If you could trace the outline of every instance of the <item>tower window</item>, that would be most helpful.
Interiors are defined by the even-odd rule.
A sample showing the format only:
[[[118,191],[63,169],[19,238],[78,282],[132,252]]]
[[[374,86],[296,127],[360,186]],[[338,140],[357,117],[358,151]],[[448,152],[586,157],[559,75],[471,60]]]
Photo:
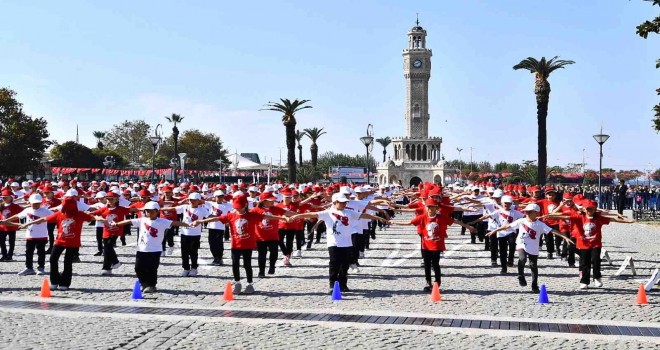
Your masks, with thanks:
[[[420,109],[419,104],[415,104],[413,107],[413,118],[420,118]]]

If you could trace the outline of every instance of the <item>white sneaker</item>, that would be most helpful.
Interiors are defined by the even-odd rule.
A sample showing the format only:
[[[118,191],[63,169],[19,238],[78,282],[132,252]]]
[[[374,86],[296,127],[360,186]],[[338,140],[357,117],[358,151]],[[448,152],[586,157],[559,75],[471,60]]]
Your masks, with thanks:
[[[359,267],[355,264],[352,264],[348,267],[350,268],[352,272],[360,272],[360,271]]]
[[[188,277],[190,272],[190,270],[183,270],[181,273],[181,277]]]
[[[166,251],[167,251],[167,255],[170,256],[172,256],[174,252],[174,247],[168,247]]]
[[[33,269],[27,268],[18,273],[19,276],[32,275],[36,274],[35,273],[35,271]]]
[[[293,255],[293,257],[300,258],[302,257],[302,252],[301,250],[297,250]]]
[[[364,259],[365,257],[365,253],[363,252],[359,252],[359,257],[360,259]]]
[[[238,282],[234,282],[233,290],[233,294],[240,294],[242,290],[242,287],[240,281]]]
[[[111,268],[112,269],[117,269],[122,266],[122,263],[120,262],[117,263],[112,265]]]
[[[58,286],[57,289],[61,291],[66,291],[70,288],[66,286]]]
[[[102,270],[101,275],[112,275],[112,270]]]
[[[255,291],[254,287],[252,283],[248,283],[248,284],[245,289],[244,293],[247,294],[253,294]]]
[[[586,284],[581,283],[579,287],[579,289],[587,289],[588,287],[588,285]]]
[[[603,283],[599,280],[601,279],[595,279],[594,283],[595,287],[602,287],[603,285]]]
[[[287,256],[286,255],[283,259],[283,265],[286,266],[291,267],[292,265],[290,261],[290,258]]]
[[[161,257],[166,257],[167,256],[166,251],[162,251],[161,253]]]
[[[190,277],[194,277],[198,275],[198,272],[196,268],[193,268],[189,271],[188,276]]]
[[[46,273],[44,269],[45,268],[37,268],[37,270],[36,274],[39,275],[45,275]]]

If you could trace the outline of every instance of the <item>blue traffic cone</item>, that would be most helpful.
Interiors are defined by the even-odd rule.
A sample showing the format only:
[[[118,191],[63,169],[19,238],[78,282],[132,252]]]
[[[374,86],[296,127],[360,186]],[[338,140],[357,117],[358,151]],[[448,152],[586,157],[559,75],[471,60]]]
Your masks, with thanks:
[[[143,299],[141,288],[141,285],[139,280],[136,280],[133,290],[132,295],[132,299],[134,300],[138,300]]]
[[[547,292],[546,287],[543,283],[541,286],[538,302],[538,303],[543,304],[548,304],[550,303]]]
[[[340,289],[339,282],[337,281],[335,281],[332,294],[332,299],[333,301],[337,301],[342,300],[341,290]]]

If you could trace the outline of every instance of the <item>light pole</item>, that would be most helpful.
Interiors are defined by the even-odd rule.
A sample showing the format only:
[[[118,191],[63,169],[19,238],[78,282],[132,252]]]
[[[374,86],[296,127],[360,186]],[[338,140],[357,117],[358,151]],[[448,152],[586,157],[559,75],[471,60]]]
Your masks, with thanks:
[[[593,136],[593,137],[599,145],[600,154],[599,159],[599,168],[598,189],[599,189],[598,193],[598,197],[599,201],[598,203],[599,207],[602,207],[602,190],[601,186],[602,170],[602,160],[603,156],[602,147],[604,143],[608,140],[610,136],[602,133],[602,126],[601,129],[600,134],[594,135]]]
[[[473,171],[473,162],[472,153],[474,149],[473,147],[470,147],[470,173],[474,172]]]
[[[223,163],[222,159],[217,159],[219,160],[215,160],[215,163],[219,165],[220,169],[220,183],[224,182],[223,181],[223,175],[222,173]]]
[[[367,132],[367,136],[360,137],[361,142],[365,145],[366,151],[366,156],[365,161],[366,159],[367,179],[367,184],[371,183],[370,182],[370,176],[369,155],[369,151],[374,139],[372,133],[372,125],[368,124]]]
[[[463,149],[458,147],[456,148],[459,154],[459,183],[461,182],[462,172],[462,168],[461,153]]]
[[[180,159],[182,174],[182,181],[186,182],[185,181],[185,161],[187,154],[185,153],[179,153],[178,155]]]
[[[103,162],[104,166],[106,169],[110,168],[110,169],[114,166],[115,160],[113,156],[108,155],[108,156],[105,157]],[[106,176],[106,180],[110,178]]]
[[[150,141],[153,147],[152,159],[152,163],[151,182],[155,182],[155,156],[157,148],[161,141],[161,138],[159,128],[162,128],[161,124],[158,124],[154,130],[154,135],[149,137],[149,141]]]

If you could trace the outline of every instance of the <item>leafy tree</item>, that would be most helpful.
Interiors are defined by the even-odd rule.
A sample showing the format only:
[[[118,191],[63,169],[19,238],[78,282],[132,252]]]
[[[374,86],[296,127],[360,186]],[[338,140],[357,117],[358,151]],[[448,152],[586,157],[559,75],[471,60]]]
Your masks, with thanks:
[[[114,163],[113,168],[121,168],[125,166],[125,162],[123,158],[116,152],[111,150],[105,149],[94,148],[92,151],[99,161],[101,165],[105,168],[105,165],[103,165],[103,161],[105,161],[106,157],[110,156],[114,158]]]
[[[539,180],[538,174],[539,170],[537,165],[535,163],[537,162],[530,160],[524,160],[519,170],[513,173],[512,177],[517,181],[526,183],[534,185],[538,185],[538,178]]]
[[[181,123],[183,120],[185,118],[178,114],[173,114],[165,117],[167,121],[173,124],[172,132],[173,140],[173,151],[172,158],[178,161],[175,162],[177,169],[179,161],[178,153],[178,145],[179,129],[177,128],[177,124]],[[173,175],[173,179],[174,183],[177,183],[177,172],[175,171]],[[167,155],[164,158],[169,159]],[[169,162],[167,166],[169,167]]]
[[[105,137],[106,133],[101,131],[95,131],[94,130],[93,135],[97,140],[97,148],[102,150],[104,146],[101,140]]]
[[[303,148],[301,142],[305,135],[305,133],[300,131],[301,130],[296,130],[295,137],[298,144],[299,156],[299,165],[302,166],[303,162],[302,154],[302,150]]]
[[[392,141],[390,137],[386,137],[384,138],[380,138],[376,139],[376,142],[380,144],[383,148],[383,162],[387,161],[386,160],[387,148],[391,143]]]
[[[99,157],[95,155],[91,149],[74,141],[68,141],[62,144],[58,144],[53,147],[50,152],[50,156],[52,160],[52,165],[58,167],[63,166],[63,167],[86,168],[101,168],[103,165]]]
[[[214,169],[218,167],[215,161],[222,158],[224,166],[231,163],[227,157],[228,153],[219,137],[212,133],[205,133],[196,129],[184,131],[181,135],[179,142],[179,150],[187,154],[185,168],[192,170],[203,170]],[[157,155],[156,164],[160,167],[170,167],[169,163],[170,161],[174,146],[174,139],[170,135],[162,144]]]
[[[282,99],[281,97],[280,102],[268,102],[262,110],[268,110],[282,113],[282,121],[285,128],[286,137],[287,155],[288,178],[289,182],[296,182],[296,171],[295,148],[295,144],[296,140],[295,135],[296,120],[295,115],[298,111],[313,107],[309,105],[304,105],[310,100],[297,100],[291,101],[288,99]]]
[[[660,16],[656,16],[653,20],[649,21],[648,20],[637,26],[637,33],[641,38],[647,39],[649,33],[660,34]],[[653,108],[655,115],[653,119],[654,127],[656,131],[660,132],[660,104],[656,104]],[[652,6],[660,6],[660,0],[643,0],[651,3]],[[660,58],[656,62],[656,69],[660,68]],[[660,88],[655,90],[659,96],[660,94]]]
[[[132,121],[126,120],[120,124],[114,125],[112,129],[108,131],[103,139],[105,146],[109,149],[114,151],[129,163],[140,164],[144,164],[152,158],[152,146],[148,138],[151,132],[151,126],[142,120],[136,120]]]
[[[320,137],[326,133],[323,128],[319,128],[313,127],[315,128],[309,128],[303,129],[306,135],[312,142],[310,147],[311,159],[311,164],[313,169],[317,171],[318,155],[318,146],[317,142]]]
[[[345,154],[330,152],[325,152],[319,157],[318,162],[318,169],[324,172],[328,171],[332,167],[347,167],[366,168],[365,159],[364,155],[358,155],[352,156]],[[374,158],[370,156],[369,161],[370,168],[375,169],[376,162]]]
[[[24,113],[22,104],[15,98],[16,92],[7,88],[0,88],[0,156],[0,175],[22,175],[38,168],[45,151],[52,143],[46,139],[50,136],[47,129],[47,121],[42,118],[34,118]]]
[[[547,156],[547,143],[546,126],[548,110],[549,98],[551,90],[548,80],[550,74],[557,69],[563,68],[567,65],[576,63],[574,61],[566,60],[558,60],[558,55],[549,60],[544,57],[539,61],[531,56],[512,67],[515,70],[524,69],[535,74],[534,92],[536,96],[537,108],[538,140],[538,176],[536,183],[540,185],[545,184],[546,178]]]

